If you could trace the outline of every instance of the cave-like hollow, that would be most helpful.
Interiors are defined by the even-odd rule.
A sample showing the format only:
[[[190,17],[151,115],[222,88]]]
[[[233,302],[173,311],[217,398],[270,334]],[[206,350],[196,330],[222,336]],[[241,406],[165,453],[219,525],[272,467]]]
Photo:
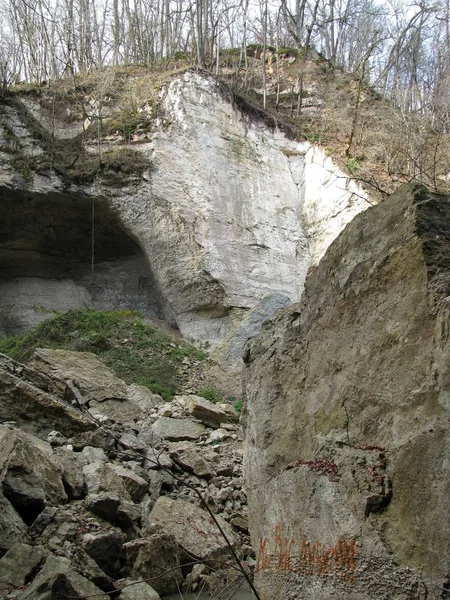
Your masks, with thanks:
[[[95,199],[64,193],[39,194],[0,187],[0,336],[24,332],[56,312],[79,308],[140,310],[144,316],[164,319],[162,297],[153,277],[149,263],[137,242],[126,233],[105,199]]]

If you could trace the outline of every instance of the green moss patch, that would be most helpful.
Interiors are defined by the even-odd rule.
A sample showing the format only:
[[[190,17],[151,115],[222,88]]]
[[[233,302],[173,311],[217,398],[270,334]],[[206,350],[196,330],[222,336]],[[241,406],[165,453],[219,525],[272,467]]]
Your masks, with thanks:
[[[97,354],[107,366],[128,383],[136,383],[148,387],[152,392],[160,394],[166,400],[171,400],[184,383],[184,376],[181,367],[183,359],[187,357],[192,361],[201,361],[206,358],[205,354],[193,346],[145,322],[137,311],[118,311],[72,310],[58,315],[43,322],[33,330],[21,336],[7,337],[0,340],[0,352],[22,362],[26,362],[37,347],[66,349],[77,351],[88,351]]]

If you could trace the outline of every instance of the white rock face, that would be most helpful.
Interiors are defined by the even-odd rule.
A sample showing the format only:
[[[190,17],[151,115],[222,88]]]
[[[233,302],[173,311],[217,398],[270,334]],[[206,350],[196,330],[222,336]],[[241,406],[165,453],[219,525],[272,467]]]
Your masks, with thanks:
[[[243,314],[271,293],[284,294],[294,301],[300,298],[308,268],[319,260],[330,243],[355,214],[366,208],[365,194],[339,172],[322,152],[306,143],[289,141],[285,135],[244,114],[234,106],[231,96],[211,77],[190,70],[175,79],[162,90],[159,114],[151,141],[135,146],[151,160],[152,168],[139,183],[126,183],[120,188],[107,187],[99,182],[87,189],[81,190],[83,194],[106,197],[126,230],[140,245],[146,258],[167,318],[175,321],[184,335],[216,346],[242,318]],[[0,183],[14,185],[5,166],[0,168]],[[35,180],[40,192],[44,192],[45,178]],[[47,190],[54,192],[57,186],[53,181]]]
[[[250,309],[271,293],[283,293],[295,301],[300,298],[308,268],[319,260],[328,246],[355,214],[366,208],[365,193],[336,168],[323,152],[307,144],[290,141],[282,134],[242,114],[224,94],[215,80],[193,72],[188,72],[170,83],[162,93],[163,118],[151,145],[140,147],[151,156],[154,167],[146,192],[141,186],[138,200],[117,203],[117,208],[123,219],[144,246],[165,297],[169,299],[178,325],[185,335],[217,345],[239,319],[235,314],[235,308]]]

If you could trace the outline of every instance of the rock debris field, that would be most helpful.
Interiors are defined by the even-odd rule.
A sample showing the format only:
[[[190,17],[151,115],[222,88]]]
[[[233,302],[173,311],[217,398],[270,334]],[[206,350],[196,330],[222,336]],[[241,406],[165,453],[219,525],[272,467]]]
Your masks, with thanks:
[[[212,516],[216,519],[232,546],[246,564],[253,562],[248,535],[246,497],[242,487],[242,447],[238,414],[231,405],[213,403],[194,395],[177,396],[169,404],[143,386],[127,385],[104,366],[94,354],[37,349],[28,367],[0,354],[0,459],[2,492],[0,496],[0,590],[7,599],[116,598],[127,600],[152,599],[181,590],[229,588],[239,583],[229,549]]]

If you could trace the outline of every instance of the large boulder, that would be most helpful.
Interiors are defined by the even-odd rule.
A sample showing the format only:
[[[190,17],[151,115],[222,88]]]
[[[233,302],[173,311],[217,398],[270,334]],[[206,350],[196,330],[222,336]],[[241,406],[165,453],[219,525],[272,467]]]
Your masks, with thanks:
[[[200,396],[191,395],[183,397],[186,401],[189,412],[196,418],[209,427],[219,427],[221,423],[226,423],[229,419],[228,413],[219,406],[216,405],[210,401]]]
[[[65,435],[69,436],[79,432],[83,432],[94,429],[96,426],[94,422],[47,390],[54,391],[52,380],[39,372],[24,366],[13,360],[0,355],[0,422],[13,421],[25,431],[38,435],[43,436],[56,429]]]
[[[439,598],[450,568],[450,522],[448,518],[450,439],[449,435],[450,361],[450,198],[432,193],[420,187],[404,187],[398,193],[355,218],[328,250],[316,271],[309,276],[302,301],[275,317],[250,344],[246,358],[248,364],[245,457],[245,480],[248,497],[251,536],[258,552],[256,582],[263,599],[308,597],[323,600]]]
[[[139,500],[142,495],[143,490],[148,484],[130,470],[118,465],[101,461],[94,461],[84,467],[83,471],[86,489],[89,494],[98,494],[104,492],[112,493],[127,501],[132,501],[131,493],[139,495]]]
[[[95,354],[87,352],[76,352],[58,349],[38,349],[34,352],[30,363],[33,368],[51,378],[56,391],[63,396],[67,393],[67,381],[73,381],[80,391],[85,402],[93,400],[101,402],[107,399],[128,400],[127,385],[101,362]]]
[[[62,471],[41,448],[43,442],[34,443],[33,439],[17,429],[6,430],[2,427],[0,443],[0,477],[4,495],[10,502],[26,524],[30,525],[43,510],[47,504],[57,506],[68,501],[62,479]]]
[[[132,578],[146,580],[160,594],[174,593],[178,591],[183,578],[180,562],[179,550],[176,538],[170,532],[160,532],[149,535],[143,539],[138,539],[125,544],[124,548],[127,559],[124,569]]]
[[[17,588],[26,584],[49,553],[42,546],[33,546],[19,542],[12,546],[0,560],[0,589],[6,589]]]
[[[69,559],[62,557],[58,557],[51,555],[47,559],[43,567],[30,585],[22,593],[17,596],[20,600],[61,600],[62,598],[83,599],[87,597],[95,597],[101,600],[106,600],[110,597],[104,593],[91,582],[73,570]]]
[[[28,528],[18,513],[7,499],[0,492],[0,553],[4,553],[16,543],[26,543],[30,541],[28,533]]]
[[[156,526],[160,527],[165,531],[174,535],[180,547],[186,551],[189,556],[205,560],[218,557],[228,553],[229,548],[223,536],[210,515],[205,511],[189,502],[182,500],[175,500],[165,496],[160,496],[156,502],[144,531],[151,530]],[[230,525],[219,516],[215,516],[231,545],[235,543],[235,537]]]

